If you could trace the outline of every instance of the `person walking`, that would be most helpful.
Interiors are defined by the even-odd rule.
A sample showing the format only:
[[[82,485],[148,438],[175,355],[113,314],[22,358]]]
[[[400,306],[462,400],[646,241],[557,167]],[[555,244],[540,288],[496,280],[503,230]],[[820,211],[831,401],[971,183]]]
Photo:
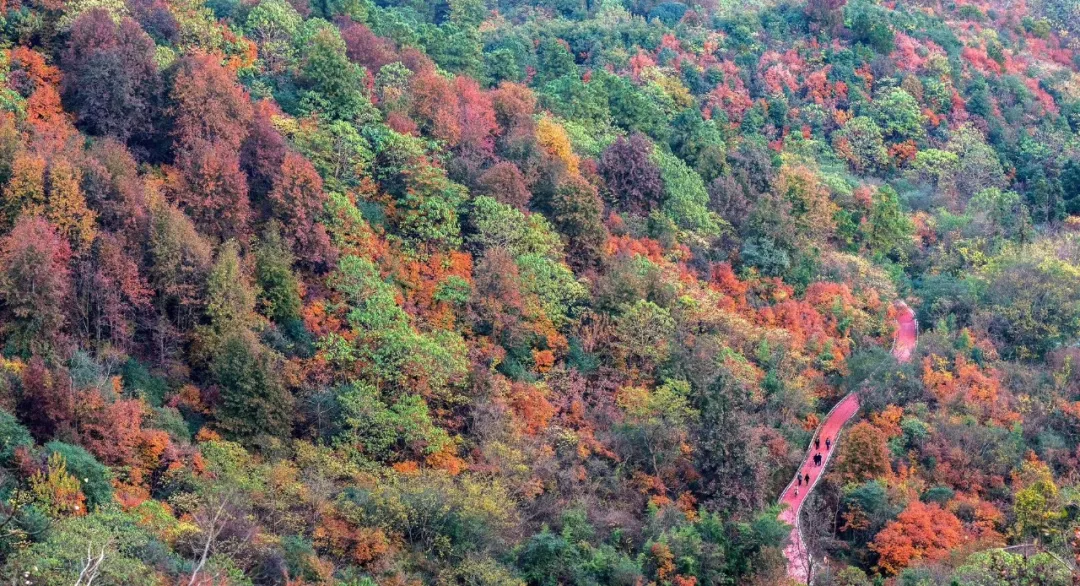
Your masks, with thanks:
[[[810,479],[810,475],[807,473],[805,476],[805,482],[809,487]]]
[[[803,481],[801,473],[800,475],[797,475],[797,486],[801,486]]]
[[[830,438],[826,438],[825,442],[826,444],[826,451],[829,451],[831,448],[831,442]]]
[[[794,492],[796,499],[799,495],[799,489],[800,488],[796,487],[795,492],[795,494]]]
[[[820,448],[820,438],[815,438],[814,442],[815,450],[819,450]]]
[[[821,464],[822,458],[820,453],[816,453],[814,456],[814,462],[815,466],[820,466]]]

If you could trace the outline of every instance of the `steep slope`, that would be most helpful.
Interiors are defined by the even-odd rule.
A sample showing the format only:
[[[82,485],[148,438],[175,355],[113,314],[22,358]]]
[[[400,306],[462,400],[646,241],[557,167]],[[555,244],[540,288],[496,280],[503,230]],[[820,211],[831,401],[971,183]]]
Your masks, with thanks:
[[[780,497],[780,503],[786,506],[779,518],[793,527],[789,541],[783,552],[789,561],[788,575],[801,583],[810,583],[813,567],[809,559],[809,553],[802,538],[800,519],[801,507],[824,473],[833,454],[839,446],[842,429],[859,410],[859,396],[857,391],[848,395],[832,408],[814,437],[814,441],[820,441],[820,448],[815,448],[812,440],[797,475],[810,478],[809,485],[797,481],[798,476],[790,483]],[[918,328],[914,313],[903,301],[897,302],[898,314],[896,318],[897,328],[892,354],[899,362],[908,362],[917,346]],[[814,464],[814,455],[822,455],[821,465]],[[829,450],[825,443],[827,439],[834,442]]]

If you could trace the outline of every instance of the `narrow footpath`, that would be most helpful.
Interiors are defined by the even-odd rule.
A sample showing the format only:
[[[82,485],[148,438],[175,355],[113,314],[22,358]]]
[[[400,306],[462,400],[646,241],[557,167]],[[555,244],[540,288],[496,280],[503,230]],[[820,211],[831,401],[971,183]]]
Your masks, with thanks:
[[[802,505],[824,472],[832,455],[836,450],[842,428],[858,411],[860,406],[858,394],[853,392],[837,403],[827,415],[825,420],[816,433],[796,476],[781,495],[779,503],[788,505],[780,515],[779,519],[793,526],[788,545],[783,549],[788,562],[788,575],[798,583],[809,584],[812,570],[802,536],[799,520]],[[896,301],[897,329],[892,350],[893,356],[900,362],[908,362],[917,346],[918,336],[918,325],[913,312],[903,301]]]

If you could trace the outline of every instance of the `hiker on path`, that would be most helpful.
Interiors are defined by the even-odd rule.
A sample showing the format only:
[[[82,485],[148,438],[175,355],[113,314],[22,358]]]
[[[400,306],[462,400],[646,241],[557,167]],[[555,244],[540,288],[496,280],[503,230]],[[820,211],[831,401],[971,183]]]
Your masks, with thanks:
[[[805,482],[809,487],[810,479],[810,475],[807,473],[805,476]]]
[[[825,442],[826,444],[826,451],[829,451],[831,448],[831,442],[830,438],[826,438]]]
[[[814,442],[815,450],[820,450],[820,438],[815,438]]]
[[[798,497],[799,495],[799,490],[798,486],[795,490],[795,497]]]
[[[797,486],[801,486],[803,481],[801,475],[798,475],[797,478]]]
[[[820,466],[821,464],[822,458],[820,453],[816,453],[813,458],[814,460],[815,466]]]

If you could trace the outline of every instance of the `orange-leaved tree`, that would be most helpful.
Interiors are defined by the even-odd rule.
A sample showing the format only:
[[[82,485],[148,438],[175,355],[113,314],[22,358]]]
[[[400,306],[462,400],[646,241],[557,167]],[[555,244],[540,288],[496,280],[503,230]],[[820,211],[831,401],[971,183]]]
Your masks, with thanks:
[[[875,538],[869,548],[879,555],[878,568],[889,574],[895,574],[914,562],[921,560],[942,560],[949,551],[964,540],[965,536],[959,519],[950,512],[942,509],[936,504],[925,504],[920,501],[914,501],[893,521],[888,524]]]

